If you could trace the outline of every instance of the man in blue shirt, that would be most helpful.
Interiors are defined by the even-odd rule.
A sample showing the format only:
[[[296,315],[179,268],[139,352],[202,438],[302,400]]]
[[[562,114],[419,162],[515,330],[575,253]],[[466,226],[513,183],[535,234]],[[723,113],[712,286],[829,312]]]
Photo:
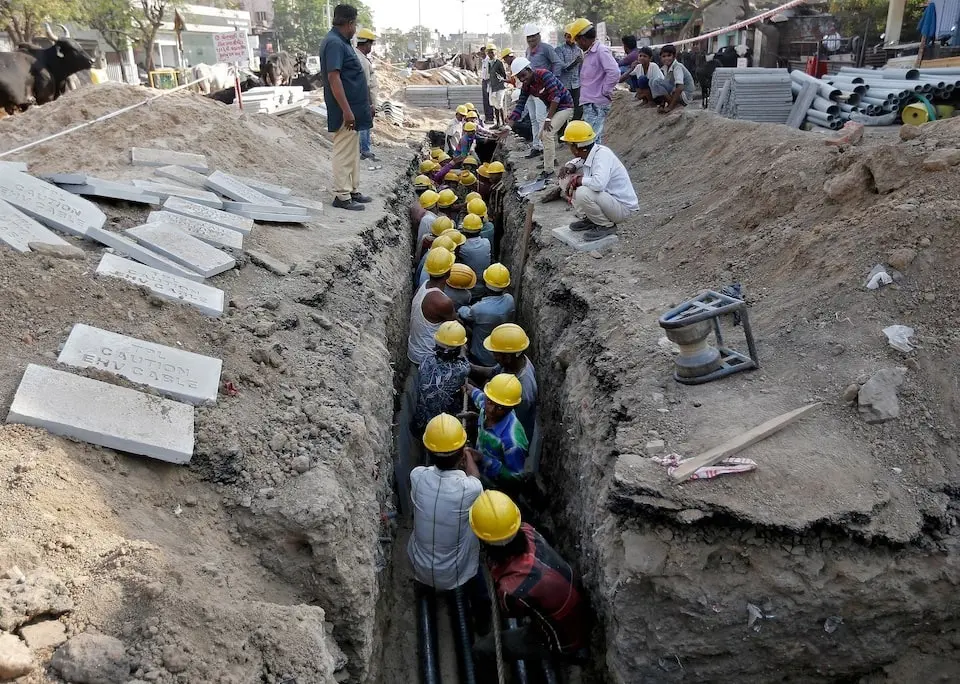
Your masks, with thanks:
[[[533,69],[545,69],[560,77],[563,65],[553,46],[542,42],[539,25],[527,24],[523,27],[527,44],[526,57]],[[546,106],[542,101],[535,98],[527,102],[527,110],[530,116],[533,135],[531,150],[527,156],[531,158],[542,155],[544,150],[540,135],[547,115]],[[520,70],[511,66],[512,73],[515,77]]]
[[[367,82],[358,56],[350,42],[356,32],[357,9],[350,5],[336,5],[333,15],[333,26],[320,45],[321,74],[328,117],[328,131],[334,133],[333,149],[334,207],[355,211],[365,209],[364,204],[373,201],[359,192],[360,168],[359,130],[372,127],[373,109],[370,102]]]
[[[472,337],[470,349],[470,356],[478,366],[493,366],[497,363],[491,350],[486,349],[484,342],[499,325],[513,322],[515,315],[515,301],[511,294],[506,291],[510,283],[510,275],[507,268],[501,264],[497,263],[490,266],[482,272],[485,285],[490,294],[472,306],[459,308],[458,315],[461,321],[472,328]]]

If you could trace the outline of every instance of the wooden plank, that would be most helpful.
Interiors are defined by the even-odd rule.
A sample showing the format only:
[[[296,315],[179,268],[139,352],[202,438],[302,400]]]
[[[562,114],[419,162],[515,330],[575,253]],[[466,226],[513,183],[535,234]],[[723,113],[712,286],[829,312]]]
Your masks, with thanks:
[[[943,58],[926,60],[922,62],[921,68],[939,68],[960,67],[960,57],[951,57],[947,58]]]
[[[684,462],[670,476],[676,484],[688,479],[700,468],[712,465],[747,448],[780,431],[820,406],[820,402],[816,402],[776,417],[726,442]]]
[[[512,276],[516,279],[515,297],[516,307],[519,311],[523,275],[527,258],[528,244],[531,236],[533,225],[534,203],[529,201],[527,204],[524,227],[521,246],[521,256],[519,262],[519,270]]]
[[[812,82],[808,81],[803,84],[795,102],[789,114],[786,124],[789,128],[799,129],[813,103],[818,91],[818,86]]]

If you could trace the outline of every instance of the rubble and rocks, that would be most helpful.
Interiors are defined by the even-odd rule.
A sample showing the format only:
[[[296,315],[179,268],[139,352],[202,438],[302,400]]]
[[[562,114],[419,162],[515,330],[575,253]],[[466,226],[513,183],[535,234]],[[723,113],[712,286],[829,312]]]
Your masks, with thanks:
[[[900,414],[898,391],[904,380],[907,371],[905,367],[883,369],[873,374],[870,378],[859,390],[857,400],[860,414],[868,424],[879,424],[898,418]]]
[[[73,610],[73,604],[66,586],[60,579],[48,572],[36,572],[25,576],[0,578],[0,630],[11,631],[40,617],[47,616],[55,617]]]
[[[107,635],[85,632],[70,639],[55,651],[49,665],[59,672],[65,680],[78,684],[125,684],[130,679],[131,663],[122,640]]]
[[[36,665],[31,651],[23,641],[13,634],[6,634],[0,633],[0,682],[13,681],[20,677],[28,674],[35,669]]]
[[[960,163],[960,149],[954,148],[941,148],[928,155],[923,161],[923,168],[927,171],[945,171],[952,167]]]

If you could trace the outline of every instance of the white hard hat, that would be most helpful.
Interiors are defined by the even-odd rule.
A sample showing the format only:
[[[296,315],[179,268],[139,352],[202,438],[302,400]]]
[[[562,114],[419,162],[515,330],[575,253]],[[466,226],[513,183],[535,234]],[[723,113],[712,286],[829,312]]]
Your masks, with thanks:
[[[523,70],[530,67],[531,65],[528,59],[524,57],[516,57],[510,66],[512,74],[519,74]]]
[[[540,27],[535,24],[527,23],[529,24],[525,24],[523,28],[524,36],[527,37],[539,34],[541,32]]]

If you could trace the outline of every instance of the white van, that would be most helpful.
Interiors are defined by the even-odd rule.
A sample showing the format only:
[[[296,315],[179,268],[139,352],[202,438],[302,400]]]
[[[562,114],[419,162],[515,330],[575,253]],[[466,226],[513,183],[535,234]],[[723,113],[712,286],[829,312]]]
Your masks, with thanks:
[[[306,62],[306,70],[310,75],[314,75],[320,72],[321,67],[320,60],[319,56],[308,56]]]

